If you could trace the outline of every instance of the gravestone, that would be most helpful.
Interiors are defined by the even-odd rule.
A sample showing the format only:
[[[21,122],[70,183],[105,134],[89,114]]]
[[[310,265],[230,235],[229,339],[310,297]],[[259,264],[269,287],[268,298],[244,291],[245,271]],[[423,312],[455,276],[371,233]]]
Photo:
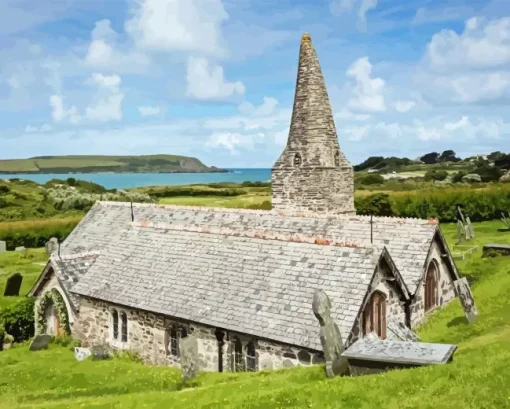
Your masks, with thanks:
[[[467,229],[469,232],[469,236],[472,238],[476,237],[475,236],[474,230],[469,217],[466,217],[466,223]]]
[[[58,239],[54,237],[52,237],[45,245],[46,252],[49,257],[53,252],[57,250],[59,244],[58,243]]]
[[[389,321],[387,327],[389,331],[395,335],[395,337],[402,341],[409,341],[416,342],[420,340],[418,336],[410,329],[401,322],[396,320],[392,318]]]
[[[23,246],[20,246],[15,248],[15,251],[18,252],[22,253],[22,255],[26,257],[27,253],[27,249]]]
[[[19,273],[15,273],[8,278],[6,283],[5,290],[3,295],[6,296],[19,296],[20,289],[22,284],[23,276]]]
[[[432,365],[439,365],[451,362],[454,354],[457,349],[457,345],[402,341],[380,340],[375,340],[363,338],[350,346],[341,356],[348,359],[351,370],[351,374],[355,376],[371,374],[383,372],[394,369],[403,369],[421,366]]]
[[[470,324],[474,322],[478,316],[478,312],[475,303],[471,290],[466,278],[464,277],[460,279],[455,281],[454,280],[454,285],[467,319]]]
[[[75,347],[74,350],[74,352],[76,360],[81,361],[82,361],[89,357],[92,353],[90,349],[89,348],[85,348]]]
[[[456,244],[460,244],[463,240],[467,238],[466,235],[467,235],[466,230],[464,226],[460,220],[458,221],[457,222],[457,240]]]
[[[97,346],[92,346],[90,350],[91,352],[92,360],[103,360],[110,359],[113,355],[110,348],[106,345],[95,345]]]
[[[188,335],[187,337],[179,339],[179,346],[181,355],[180,360],[183,382],[193,378],[198,375],[199,371],[199,360],[198,345],[198,341],[195,335]]]
[[[6,248],[6,242],[4,241],[0,241],[0,253],[3,253],[7,251]]]
[[[347,359],[341,356],[345,349],[341,337],[340,331],[337,325],[331,317],[331,302],[327,294],[322,290],[316,290],[313,297],[312,308],[314,315],[318,319],[320,326],[320,337],[321,343],[324,353],[326,374],[330,378],[340,375],[349,375],[349,367]]]
[[[30,351],[39,351],[37,350],[47,349],[49,343],[51,339],[50,335],[43,334],[45,335],[39,335],[35,336],[29,348]]]

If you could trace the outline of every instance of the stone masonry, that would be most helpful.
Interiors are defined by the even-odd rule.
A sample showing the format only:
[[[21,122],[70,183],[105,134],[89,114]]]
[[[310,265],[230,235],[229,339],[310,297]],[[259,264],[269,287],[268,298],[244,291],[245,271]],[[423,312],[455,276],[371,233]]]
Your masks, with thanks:
[[[272,204],[274,209],[282,211],[307,211],[337,214],[355,214],[354,201],[354,183],[353,168],[340,149],[330,103],[321,68],[309,34],[305,33],[301,41],[295,96],[290,129],[287,145],[272,169]]]
[[[169,340],[168,331],[173,325],[186,326],[197,338],[201,371],[218,371],[219,346],[215,332],[216,328],[190,323],[184,323],[157,314],[115,305],[102,301],[93,300],[82,296],[80,303],[80,312],[73,329],[73,336],[81,341],[84,347],[89,347],[95,345],[107,344],[118,350],[130,350],[138,354],[144,362],[154,365],[180,366],[179,358],[175,357],[170,354],[168,346]],[[271,369],[299,366],[306,366],[319,363],[323,360],[321,352],[253,338],[242,334],[227,332],[222,349],[222,363],[223,371],[231,371],[234,348],[233,340],[238,337],[245,348],[248,342],[252,341],[255,346],[256,356],[256,365],[258,370]],[[119,312],[124,311],[128,318],[128,341],[123,343],[113,339],[111,313],[114,308]]]

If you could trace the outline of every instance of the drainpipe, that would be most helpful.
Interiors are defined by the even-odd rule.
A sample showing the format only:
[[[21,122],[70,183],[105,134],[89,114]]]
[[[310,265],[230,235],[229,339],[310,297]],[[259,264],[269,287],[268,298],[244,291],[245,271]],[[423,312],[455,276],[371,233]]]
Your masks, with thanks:
[[[216,329],[215,333],[218,344],[218,372],[223,372],[223,353],[224,339],[224,335],[225,335],[223,331],[219,329]]]
[[[411,328],[411,310],[412,298],[410,298],[404,302],[405,320],[405,324],[410,330]]]

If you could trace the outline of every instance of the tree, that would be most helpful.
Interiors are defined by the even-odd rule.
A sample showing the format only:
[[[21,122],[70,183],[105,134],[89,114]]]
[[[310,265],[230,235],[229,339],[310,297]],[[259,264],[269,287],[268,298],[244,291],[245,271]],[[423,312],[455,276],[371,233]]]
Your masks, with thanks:
[[[432,153],[428,153],[420,157],[420,159],[423,163],[428,164],[433,164],[438,163],[438,160],[440,156],[440,154],[436,152],[430,152]]]
[[[497,167],[495,166],[490,166],[485,165],[478,167],[472,172],[481,176],[481,182],[485,182],[498,181],[501,176],[503,175],[503,171]]]
[[[354,170],[356,171],[360,171],[373,168],[384,160],[384,157],[383,157],[374,156],[370,157],[360,164],[354,166]]]
[[[456,157],[456,153],[452,150],[445,150],[440,156],[438,160],[440,162],[457,162],[461,160],[460,158]]]
[[[501,156],[494,160],[494,165],[500,168],[505,169],[510,169],[510,154],[502,154]]]
[[[365,175],[361,176],[358,180],[359,185],[370,185],[381,184],[385,182],[384,178],[380,175],[376,173],[372,173]]]

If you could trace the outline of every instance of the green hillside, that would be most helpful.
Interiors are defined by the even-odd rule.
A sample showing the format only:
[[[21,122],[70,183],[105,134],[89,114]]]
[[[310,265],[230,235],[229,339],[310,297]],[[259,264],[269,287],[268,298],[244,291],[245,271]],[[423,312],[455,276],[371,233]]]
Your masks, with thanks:
[[[130,156],[104,156],[74,155],[72,156],[43,156],[24,159],[0,160],[0,173],[8,174],[25,173],[81,173],[104,172],[114,172],[116,173],[129,172],[184,173],[215,172],[225,172],[225,170],[214,167],[208,167],[196,158],[176,155],[152,155]]]

